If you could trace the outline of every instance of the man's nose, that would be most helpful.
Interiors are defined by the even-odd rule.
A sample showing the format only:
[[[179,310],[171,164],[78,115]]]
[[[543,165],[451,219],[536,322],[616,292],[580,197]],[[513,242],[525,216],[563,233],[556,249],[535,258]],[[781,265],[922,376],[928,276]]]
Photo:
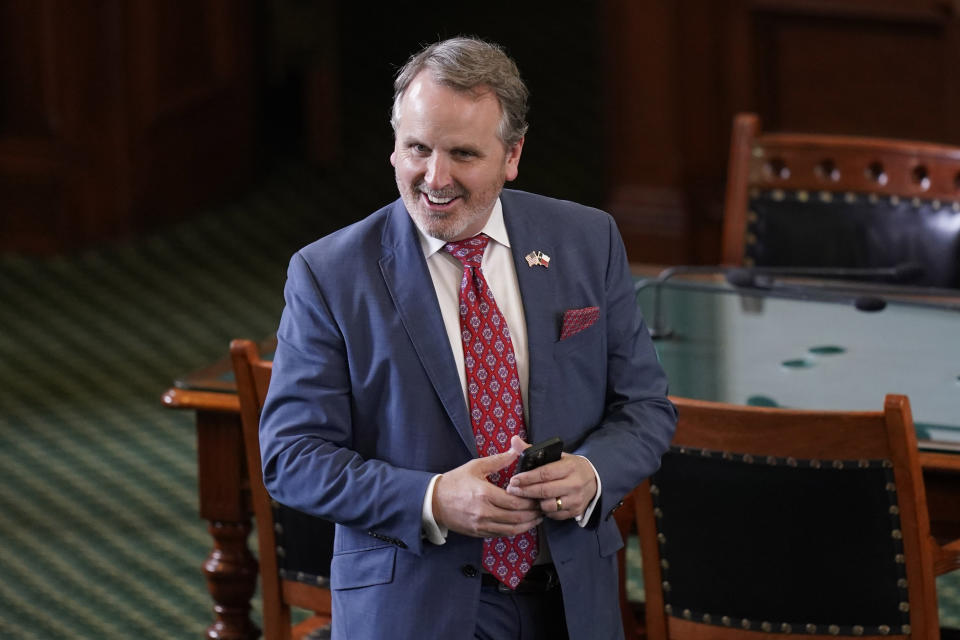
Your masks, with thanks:
[[[426,185],[433,190],[438,190],[450,185],[450,180],[449,161],[442,154],[434,152],[427,162],[427,171],[425,177]]]

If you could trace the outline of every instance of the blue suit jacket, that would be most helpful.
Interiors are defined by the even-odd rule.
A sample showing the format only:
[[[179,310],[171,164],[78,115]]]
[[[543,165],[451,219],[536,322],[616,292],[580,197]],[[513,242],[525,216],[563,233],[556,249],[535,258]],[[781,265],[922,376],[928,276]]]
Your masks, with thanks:
[[[290,263],[270,389],[260,424],[264,479],[270,494],[281,503],[337,522],[332,573],[334,638],[472,638],[481,584],[472,568],[480,567],[482,540],[451,533],[445,545],[436,546],[421,538],[421,506],[430,478],[478,456],[457,370],[415,227],[400,199],[359,222],[319,240],[295,254]],[[676,411],[666,398],[667,382],[639,313],[622,241],[610,216],[592,208],[507,189],[500,195],[526,316],[529,347],[528,435],[531,442],[554,436],[563,438],[566,450],[588,457],[602,481],[602,496],[587,527],[546,519],[543,525],[560,579],[571,639],[621,638],[614,553],[623,545],[611,514],[626,494],[656,469],[673,433]],[[582,332],[559,342],[563,311],[598,305],[600,320]],[[528,266],[523,256],[538,249],[551,257],[549,268]]]

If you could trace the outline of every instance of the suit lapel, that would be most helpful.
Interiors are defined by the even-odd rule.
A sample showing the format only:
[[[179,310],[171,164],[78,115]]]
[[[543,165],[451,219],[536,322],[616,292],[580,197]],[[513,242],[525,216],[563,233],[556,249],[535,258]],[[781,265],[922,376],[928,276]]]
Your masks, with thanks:
[[[475,440],[464,399],[460,381],[430,277],[415,228],[402,204],[399,200],[392,208],[383,236],[380,269],[403,325],[426,372],[442,404],[471,455],[477,456]]]
[[[524,309],[527,331],[529,367],[529,383],[527,403],[530,418],[528,439],[531,443],[547,434],[537,434],[538,418],[544,412],[551,371],[554,365],[553,356],[554,346],[559,334],[558,320],[555,312],[557,293],[556,271],[539,265],[529,266],[525,257],[529,252],[541,251],[555,260],[554,246],[545,241],[545,235],[540,228],[535,212],[517,210],[512,204],[508,191],[501,195],[505,225],[509,234],[513,258]]]

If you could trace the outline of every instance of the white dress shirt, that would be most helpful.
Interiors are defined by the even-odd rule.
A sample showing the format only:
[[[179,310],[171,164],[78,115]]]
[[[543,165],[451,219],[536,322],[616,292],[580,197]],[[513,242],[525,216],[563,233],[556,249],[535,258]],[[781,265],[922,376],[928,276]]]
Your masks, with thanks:
[[[524,411],[525,423],[529,424],[528,396],[529,376],[528,346],[525,317],[508,235],[504,222],[501,202],[498,197],[487,222],[481,231],[490,238],[481,262],[481,269],[509,329],[516,360]],[[465,402],[469,406],[459,315],[459,291],[464,269],[462,263],[456,258],[442,250],[446,242],[428,235],[418,228],[420,242],[435,289],[448,339],[456,362]],[[439,475],[433,478],[424,497],[422,515],[424,534],[429,541],[437,545],[445,543],[448,531],[437,524],[432,512],[432,497]],[[600,479],[594,468],[597,482],[597,493],[583,514],[576,518],[580,526],[585,526],[600,496]],[[549,555],[545,536],[540,535],[541,549],[537,564],[548,561]]]

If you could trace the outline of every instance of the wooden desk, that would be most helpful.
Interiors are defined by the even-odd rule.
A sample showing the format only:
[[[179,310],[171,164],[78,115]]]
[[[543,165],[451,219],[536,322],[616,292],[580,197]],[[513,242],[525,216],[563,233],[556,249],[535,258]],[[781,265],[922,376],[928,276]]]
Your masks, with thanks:
[[[172,388],[163,393],[162,402],[168,407],[196,411],[199,516],[208,521],[208,528],[213,540],[213,549],[203,565],[209,591],[213,599],[215,620],[207,630],[206,638],[226,640],[252,640],[260,636],[260,631],[250,619],[250,601],[256,589],[258,565],[247,544],[252,525],[252,511],[248,487],[238,400],[231,382],[220,390]],[[212,374],[218,370],[229,371],[229,357],[205,371]],[[197,381],[203,380],[203,371],[186,379]]]
[[[828,304],[806,300],[766,300],[758,313],[756,302],[746,304],[723,283],[691,284],[680,278],[662,293],[666,321],[675,332],[675,339],[658,341],[656,346],[670,378],[672,394],[745,403],[761,399],[789,406],[813,406],[877,410],[886,391],[910,394],[918,431],[932,533],[940,542],[960,539],[960,341],[960,313],[956,313],[956,331],[939,343],[938,332],[951,325],[936,309],[892,304],[882,315],[860,316]],[[198,447],[198,481],[200,517],[208,521],[214,549],[203,565],[217,618],[207,631],[207,638],[252,640],[260,634],[250,619],[250,600],[256,588],[257,564],[248,546],[251,517],[238,404],[227,354],[222,360],[179,381],[162,396],[165,406],[196,411]],[[896,336],[906,355],[924,343],[935,347],[923,357],[938,360],[935,366],[921,360],[898,364],[888,351],[864,341],[862,321],[882,319],[889,325],[900,312],[906,325],[898,329],[896,321],[885,330],[910,331]],[[814,345],[849,347],[848,362],[824,354],[817,366],[782,368],[779,361],[764,362],[781,354],[790,355]],[[869,382],[865,397],[854,356],[874,348],[885,369],[867,359]],[[875,322],[866,332],[874,342],[887,339]],[[648,318],[652,315],[649,293],[641,292],[640,301]],[[806,333],[820,325],[826,337],[815,339]],[[958,568],[943,558],[938,569]],[[775,371],[773,376],[755,367],[758,363]],[[262,346],[263,353],[273,352],[270,344]],[[946,433],[948,440],[936,439]]]

